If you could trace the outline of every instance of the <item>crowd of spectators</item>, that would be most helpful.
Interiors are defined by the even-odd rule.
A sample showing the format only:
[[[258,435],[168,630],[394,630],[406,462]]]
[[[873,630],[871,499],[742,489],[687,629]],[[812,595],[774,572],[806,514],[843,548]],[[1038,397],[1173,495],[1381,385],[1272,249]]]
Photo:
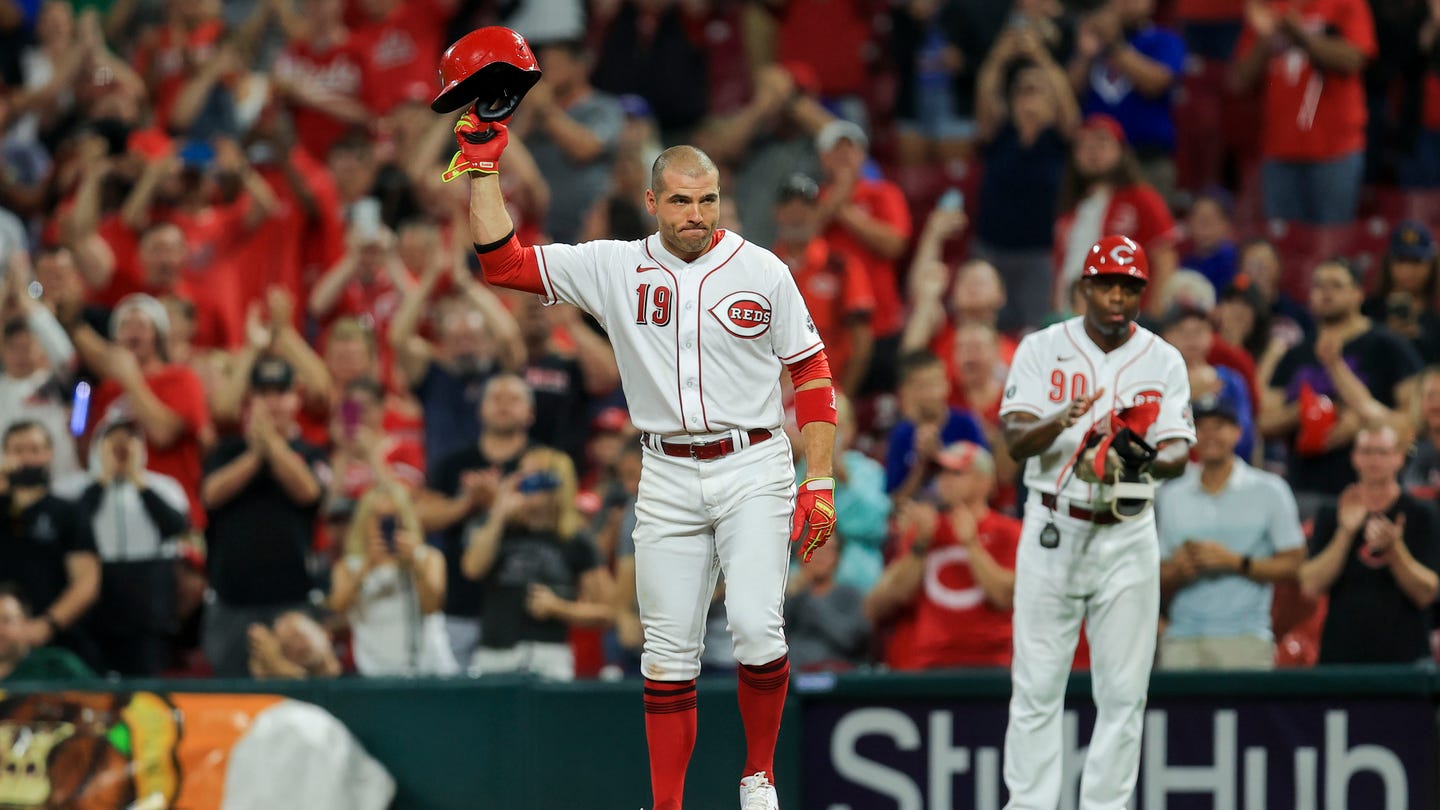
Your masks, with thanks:
[[[1084,253],[1101,234],[1126,233],[1146,248],[1152,273],[1141,321],[1179,349],[1190,375],[1198,437],[1191,470],[1157,496],[1165,611],[1158,665],[1167,668],[1429,661],[1440,564],[1440,258],[1440,4],[1369,0],[680,0],[0,0],[0,680],[84,675],[309,677],[532,673],[562,679],[639,673],[632,532],[642,453],[603,328],[581,311],[479,283],[467,228],[468,183],[440,181],[453,149],[453,119],[428,110],[443,46],[481,24],[507,24],[529,37],[545,75],[514,118],[501,182],[525,242],[642,238],[652,231],[642,204],[650,163],[664,145],[694,142],[722,166],[722,224],[773,250],[792,270],[826,343],[840,398],[836,540],[791,576],[786,620],[799,669],[1006,667],[1022,492],[997,411],[1017,340],[1084,307],[1074,290]],[[706,665],[729,666],[721,582],[708,619]]]

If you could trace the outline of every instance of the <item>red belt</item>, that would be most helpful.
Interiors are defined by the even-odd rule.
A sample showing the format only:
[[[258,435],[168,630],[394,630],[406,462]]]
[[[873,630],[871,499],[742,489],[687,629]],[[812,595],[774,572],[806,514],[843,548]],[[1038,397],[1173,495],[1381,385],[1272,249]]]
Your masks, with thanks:
[[[700,443],[682,443],[659,441],[651,443],[652,435],[647,433],[644,437],[645,443],[655,445],[667,456],[690,458],[697,460],[713,460],[729,455],[737,450],[733,436]],[[752,446],[772,437],[773,433],[766,429],[753,429],[745,432]]]
[[[1068,509],[1068,517],[1098,525],[1112,525],[1122,521],[1111,510],[1094,512],[1071,504]],[[1057,495],[1042,493],[1041,501],[1043,506],[1054,511],[1058,505]]]

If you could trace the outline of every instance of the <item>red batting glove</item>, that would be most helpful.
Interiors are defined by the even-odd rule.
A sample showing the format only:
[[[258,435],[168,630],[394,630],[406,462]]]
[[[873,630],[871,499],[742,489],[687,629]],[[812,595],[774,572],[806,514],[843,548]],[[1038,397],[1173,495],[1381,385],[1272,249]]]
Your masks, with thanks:
[[[808,563],[816,550],[825,545],[833,533],[835,523],[834,490],[834,479],[830,477],[806,478],[798,488],[792,531],[791,542],[800,542],[803,561]]]
[[[484,175],[498,173],[498,161],[508,142],[508,128],[504,123],[482,123],[471,110],[461,117],[455,127],[456,139],[459,150],[442,176],[443,181],[448,182],[466,172]],[[487,141],[477,142],[480,137],[487,133],[493,133]]]

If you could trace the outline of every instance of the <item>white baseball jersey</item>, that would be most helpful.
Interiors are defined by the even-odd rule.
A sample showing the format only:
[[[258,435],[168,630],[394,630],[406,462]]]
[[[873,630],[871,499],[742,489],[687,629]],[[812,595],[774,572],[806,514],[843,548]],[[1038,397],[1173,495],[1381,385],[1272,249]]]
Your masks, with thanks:
[[[547,303],[571,302],[600,320],[614,348],[631,417],[640,430],[661,435],[714,433],[731,429],[780,428],[783,418],[780,383],[781,367],[817,354],[824,346],[787,266],[767,250],[721,230],[719,241],[706,253],[689,264],[667,252],[656,234],[634,242],[594,241],[576,245],[549,245],[535,248]]]
[[[1130,338],[1113,352],[1104,352],[1089,337],[1079,316],[1026,336],[1016,349],[1001,404],[1000,416],[1024,411],[1042,419],[1069,406],[1074,399],[1104,388],[1104,394],[1087,415],[1062,432],[1047,450],[1027,460],[1024,482],[1030,490],[1059,495],[1078,503],[1101,503],[1105,498],[1099,486],[1084,482],[1071,473],[1078,448],[1091,426],[1115,412],[1137,405],[1159,403],[1158,414],[1141,436],[1153,447],[1173,437],[1195,442],[1187,367],[1178,351],[1152,332],[1136,325]]]

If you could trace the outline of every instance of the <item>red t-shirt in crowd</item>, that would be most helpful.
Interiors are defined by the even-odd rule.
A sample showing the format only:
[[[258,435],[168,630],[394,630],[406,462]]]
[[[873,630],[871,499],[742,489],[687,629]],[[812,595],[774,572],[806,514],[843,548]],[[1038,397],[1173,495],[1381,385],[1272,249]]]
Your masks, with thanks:
[[[907,612],[899,620],[887,647],[886,662],[895,671],[970,666],[1008,667],[1012,656],[1012,628],[1010,611],[1002,611],[989,604],[970,569],[968,548],[956,536],[947,516],[942,515],[933,541],[925,559],[925,573],[920,592]],[[1001,567],[1014,571],[1021,526],[1019,520],[989,511],[977,524],[978,541]],[[902,539],[899,554],[909,554],[914,543],[914,535]]]
[[[182,280],[188,288],[189,298],[196,306],[198,319],[200,310],[219,321],[213,328],[207,327],[205,338],[201,338],[198,322],[195,346],[207,348],[235,348],[243,338],[244,311],[247,300],[243,277],[254,269],[237,264],[245,238],[249,235],[244,222],[252,203],[248,195],[243,195],[232,202],[206,206],[196,212],[174,210],[157,212],[157,220],[176,224],[185,235],[189,250],[189,257]]]
[[[411,443],[398,440],[388,435],[382,439],[385,465],[391,475],[400,483],[410,489],[417,489],[425,485],[423,449]],[[357,500],[380,482],[368,463],[356,461],[342,464],[332,470],[333,475],[339,476],[340,491],[348,498]]]
[[[1185,22],[1194,22],[1243,21],[1245,0],[1178,0],[1175,5],[1173,15],[1175,20]]]
[[[133,64],[137,72],[146,79],[154,94],[155,119],[161,129],[169,130],[169,116],[184,86],[196,68],[213,57],[217,43],[221,40],[225,32],[224,22],[217,19],[202,23],[182,39],[176,36],[176,30],[167,25],[160,26],[151,39],[140,46],[133,57]]]
[[[1423,85],[1423,125],[1426,130],[1435,131],[1440,131],[1440,76],[1432,71],[1426,74]]]
[[[366,73],[367,60],[366,41],[351,34],[343,41],[322,51],[317,50],[308,42],[294,42],[277,57],[273,70],[276,78],[315,83],[332,93],[369,104],[365,91],[374,85]],[[290,109],[294,120],[294,128],[299,142],[313,158],[324,163],[333,144],[340,140],[353,125],[314,108],[300,104],[293,104]]]
[[[289,160],[315,203],[314,217],[308,216],[296,192],[278,164],[258,166],[257,171],[277,197],[277,212],[250,232],[236,249],[233,262],[244,270],[239,274],[243,300],[247,302],[262,298],[268,286],[277,285],[287,289],[296,302],[296,326],[300,326],[304,316],[304,303],[310,287],[319,275],[343,255],[344,225],[340,215],[340,204],[333,179],[328,169],[298,146],[291,150]]]
[[[212,430],[204,389],[199,378],[187,365],[170,364],[145,377],[149,390],[182,420],[184,427],[179,439],[167,448],[159,448],[147,442],[147,469],[173,477],[184,487],[190,503],[192,528],[203,529],[207,523],[199,495],[202,476],[201,436]],[[93,395],[88,429],[92,436],[94,428],[122,415],[133,416],[134,412],[122,387],[117,381],[107,379],[100,384]]]
[[[836,96],[859,93],[865,88],[868,78],[867,63],[860,56],[873,34],[870,9],[864,0],[786,0],[781,11],[776,53],[784,55],[784,59],[809,65],[819,79],[822,96]]]
[[[114,270],[107,286],[103,289],[91,290],[89,297],[91,303],[110,309],[124,296],[144,290],[144,280],[138,256],[139,236],[124,223],[119,214],[110,214],[101,219],[97,227],[97,234],[109,247],[114,258]]]
[[[960,383],[959,359],[955,355],[955,323],[947,318],[931,339],[927,349],[946,366],[947,375],[952,385],[952,389]],[[997,339],[999,350],[999,358],[1007,367],[1011,364],[1019,342],[1009,334],[999,333]]]
[[[824,344],[830,367],[837,376],[849,359],[853,349],[848,329],[852,318],[868,318],[875,307],[875,298],[863,265],[852,255],[835,249],[823,238],[815,238],[805,249],[801,257],[791,257],[778,245],[775,250],[777,256],[788,263],[795,259],[799,266],[791,268],[795,281]]]
[[[1364,149],[1367,112],[1363,73],[1341,74],[1316,70],[1304,50],[1278,35],[1264,81],[1264,111],[1262,150],[1266,157],[1291,161],[1327,161]],[[1378,53],[1372,14],[1365,0],[1270,0],[1268,6],[1280,17],[1292,11],[1298,13],[1306,31],[1340,36],[1371,59]],[[1253,47],[1272,47],[1271,43],[1258,43],[1253,29],[1247,25],[1238,44],[1235,59],[1242,59]]]
[[[437,90],[436,67],[446,45],[445,30],[454,4],[445,0],[407,0],[397,4],[383,20],[359,26],[355,29],[355,38],[363,43],[367,74],[365,87],[368,105],[378,114],[384,114],[402,100],[409,87],[420,85],[432,91]]]
[[[904,314],[894,262],[876,254],[868,248],[843,225],[832,223],[823,235],[832,247],[855,257],[861,261],[870,280],[875,303],[871,321],[876,338],[894,335],[903,329]],[[912,222],[908,204],[898,186],[888,181],[862,179],[856,184],[851,201],[872,217],[895,228],[907,239],[911,236]],[[822,197],[830,191],[830,186],[821,191]]]

